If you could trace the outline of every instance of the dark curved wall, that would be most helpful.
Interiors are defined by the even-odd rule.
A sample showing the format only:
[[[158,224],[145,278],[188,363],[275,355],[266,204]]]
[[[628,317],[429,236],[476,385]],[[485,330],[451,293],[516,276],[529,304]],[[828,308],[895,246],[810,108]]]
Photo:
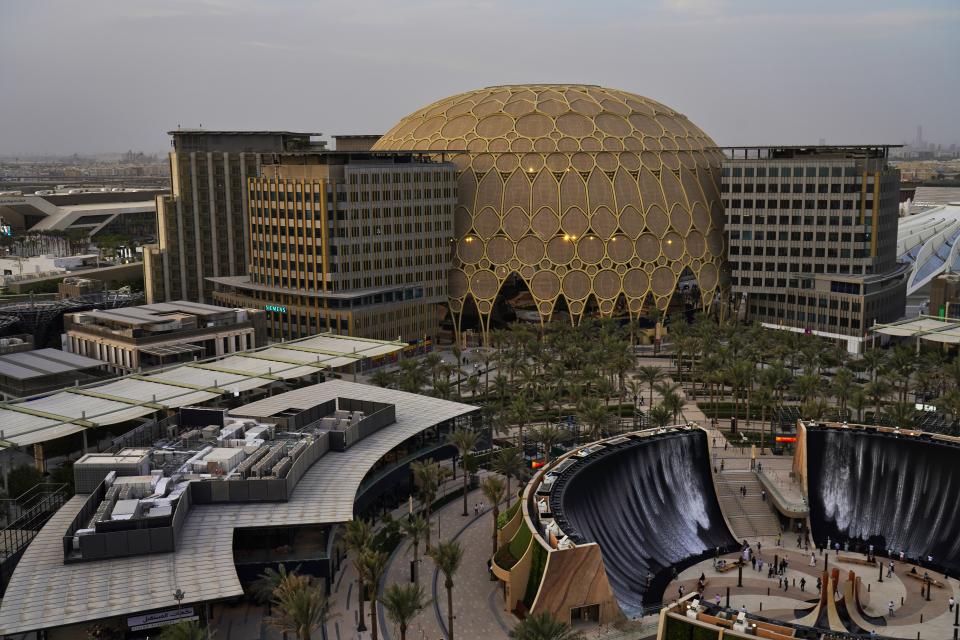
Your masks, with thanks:
[[[722,517],[711,479],[706,434],[698,430],[639,440],[627,448],[573,466],[562,497],[562,514],[582,540],[599,543],[610,583],[624,612],[629,615],[637,612],[641,602],[647,605],[660,601],[665,587],[672,574],[668,567],[689,564],[705,555],[712,556],[718,546],[726,549],[736,544]],[[657,575],[649,594],[644,594],[647,572]]]
[[[807,437],[811,526],[816,542],[822,546],[829,535],[831,542],[848,540],[858,545],[873,544],[878,551],[893,550],[896,554],[903,550],[908,558],[924,558],[932,554],[935,566],[949,569],[952,574],[960,573],[960,447],[941,442],[874,432],[808,428]]]

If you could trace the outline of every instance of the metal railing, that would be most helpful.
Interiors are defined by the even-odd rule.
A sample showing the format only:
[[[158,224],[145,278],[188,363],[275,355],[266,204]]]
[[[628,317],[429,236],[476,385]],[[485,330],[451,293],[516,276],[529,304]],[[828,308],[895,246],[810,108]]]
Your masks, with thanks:
[[[7,526],[0,530],[0,595],[2,595],[17,564],[31,541],[53,514],[70,498],[66,484],[39,483],[15,499],[4,500],[5,513],[16,513]]]

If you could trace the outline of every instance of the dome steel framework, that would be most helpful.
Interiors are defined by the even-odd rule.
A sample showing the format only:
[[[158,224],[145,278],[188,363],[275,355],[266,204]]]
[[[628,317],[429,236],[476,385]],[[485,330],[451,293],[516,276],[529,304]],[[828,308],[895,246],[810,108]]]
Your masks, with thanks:
[[[649,296],[661,310],[667,307],[685,268],[697,278],[704,304],[708,306],[719,284],[724,248],[719,181],[721,154],[713,141],[683,115],[653,100],[626,92],[587,85],[517,85],[490,87],[445,98],[407,116],[379,140],[374,150],[453,150],[459,176],[455,227],[456,247],[449,279],[449,304],[458,325],[467,300],[473,298],[486,334],[497,294],[511,274],[517,274],[528,287],[543,322],[549,320],[563,297],[573,322],[579,322],[593,297],[601,315],[611,315],[620,303],[634,317],[640,314]]]

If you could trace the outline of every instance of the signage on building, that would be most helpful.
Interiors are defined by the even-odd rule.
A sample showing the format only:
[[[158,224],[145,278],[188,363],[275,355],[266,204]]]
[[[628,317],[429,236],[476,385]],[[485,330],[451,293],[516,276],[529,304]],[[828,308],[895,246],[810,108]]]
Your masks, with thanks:
[[[275,305],[269,304],[265,306],[265,310],[272,312],[281,313],[286,313],[287,310],[285,306]]]
[[[176,609],[129,617],[127,619],[127,625],[131,631],[135,631],[161,627],[185,621],[199,621],[199,615],[195,612],[193,607],[184,607],[180,609]]]

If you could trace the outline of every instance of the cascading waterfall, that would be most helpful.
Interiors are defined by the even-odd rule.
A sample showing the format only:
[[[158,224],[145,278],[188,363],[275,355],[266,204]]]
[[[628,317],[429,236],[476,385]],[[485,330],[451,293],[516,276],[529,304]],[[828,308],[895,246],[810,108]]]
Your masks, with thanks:
[[[629,615],[636,614],[642,601],[648,604],[659,602],[666,580],[663,570],[688,559],[735,543],[722,517],[710,476],[706,437],[700,430],[641,441],[632,447],[592,462],[588,460],[571,480],[563,495],[563,514],[584,540],[599,543],[609,580],[622,609]],[[661,574],[650,594],[644,594],[648,573]]]
[[[951,573],[960,572],[960,447],[946,443],[878,432],[808,428],[807,436],[811,519],[814,538],[819,545],[825,545],[826,539],[858,545],[873,544],[878,551],[904,552],[907,557],[915,559],[933,556],[933,564],[948,569]]]

